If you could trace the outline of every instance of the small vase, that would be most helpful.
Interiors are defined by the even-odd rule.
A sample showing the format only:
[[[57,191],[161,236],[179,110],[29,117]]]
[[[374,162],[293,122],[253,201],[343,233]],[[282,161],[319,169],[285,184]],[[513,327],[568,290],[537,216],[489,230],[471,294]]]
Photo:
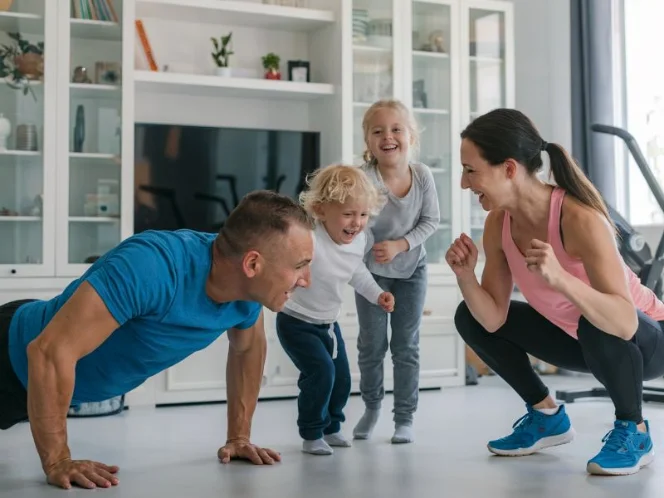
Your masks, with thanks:
[[[230,77],[231,75],[231,68],[229,67],[217,67],[216,70],[216,74],[219,76],[226,77]]]
[[[7,150],[7,139],[11,133],[11,122],[0,113],[0,151],[4,151]]]

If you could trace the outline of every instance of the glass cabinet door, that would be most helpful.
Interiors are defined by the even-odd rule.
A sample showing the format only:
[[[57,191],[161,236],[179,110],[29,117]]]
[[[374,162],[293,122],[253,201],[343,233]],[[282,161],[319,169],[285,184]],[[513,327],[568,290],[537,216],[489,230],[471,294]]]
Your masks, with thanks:
[[[55,151],[54,122],[45,117],[54,115],[56,78],[54,73],[57,67],[56,32],[53,28],[54,22],[47,22],[48,17],[55,21],[56,5],[50,0],[24,0],[10,3],[8,8],[0,8],[0,277],[45,276],[52,275],[54,270],[53,224],[55,219],[52,187]]]
[[[120,213],[122,102],[122,0],[102,0],[94,3],[94,8],[83,7],[77,2],[63,2],[69,6],[61,20],[61,27],[69,32],[61,60],[69,60],[67,74],[62,74],[62,113],[68,117],[66,129],[62,130],[62,149],[67,151],[63,163],[68,165],[66,185],[61,186],[67,193],[61,196],[65,204],[67,237],[63,237],[62,256],[58,256],[59,272],[77,274],[83,269],[80,265],[90,264],[121,241]]]
[[[419,160],[431,169],[440,201],[440,224],[437,230],[425,243],[428,256],[428,262],[432,264],[443,263],[445,253],[451,242],[452,230],[452,207],[453,203],[452,186],[452,105],[453,57],[450,44],[452,39],[452,9],[450,5],[440,2],[414,0],[412,4],[411,18],[412,52],[411,56],[412,72],[412,107],[418,126],[421,131]]]
[[[361,123],[365,112],[371,104],[380,99],[393,97],[394,91],[393,51],[394,47],[393,29],[394,11],[394,2],[399,0],[353,0],[352,23],[353,32],[352,36],[353,44],[352,58],[353,62],[353,164],[360,164],[364,162],[362,158],[365,149],[365,145]]]
[[[511,89],[513,85],[508,77],[510,73],[507,28],[508,11],[490,7],[493,2],[479,2],[468,8],[468,32],[467,49],[468,67],[467,71],[468,82],[469,116],[471,120],[495,108],[512,106]],[[471,194],[470,217],[470,234],[474,241],[481,245],[485,219],[488,213],[483,210],[476,196]]]

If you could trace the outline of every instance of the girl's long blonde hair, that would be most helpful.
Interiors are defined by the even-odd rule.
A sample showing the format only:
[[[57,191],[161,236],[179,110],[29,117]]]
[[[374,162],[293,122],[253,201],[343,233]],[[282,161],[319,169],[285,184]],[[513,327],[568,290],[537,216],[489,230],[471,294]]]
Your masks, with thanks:
[[[350,200],[362,200],[366,202],[371,215],[378,214],[387,201],[386,196],[379,191],[364,171],[358,167],[339,164],[332,164],[315,171],[307,177],[308,189],[300,194],[300,201],[304,208],[311,216],[316,217],[316,208],[323,204],[334,202],[343,204]]]
[[[382,109],[391,109],[401,114],[404,118],[407,127],[411,136],[412,141],[411,146],[411,156],[415,156],[419,149],[420,141],[420,132],[415,118],[411,110],[399,100],[395,99],[381,99],[370,106],[365,112],[362,123],[363,132],[366,148],[363,155],[363,159],[368,163],[373,161],[374,157],[369,148],[368,143],[368,137],[371,126],[371,121],[376,112]]]

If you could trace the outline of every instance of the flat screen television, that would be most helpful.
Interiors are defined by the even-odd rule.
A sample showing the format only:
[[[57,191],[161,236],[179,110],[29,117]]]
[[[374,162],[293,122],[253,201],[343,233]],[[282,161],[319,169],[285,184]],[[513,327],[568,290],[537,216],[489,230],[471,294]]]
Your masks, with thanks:
[[[209,232],[217,232],[230,212],[247,193],[259,189],[273,190],[296,198],[305,186],[306,176],[320,166],[320,132],[249,129],[138,123],[135,126],[135,192],[134,232],[138,233],[148,229],[167,230],[186,228]]]

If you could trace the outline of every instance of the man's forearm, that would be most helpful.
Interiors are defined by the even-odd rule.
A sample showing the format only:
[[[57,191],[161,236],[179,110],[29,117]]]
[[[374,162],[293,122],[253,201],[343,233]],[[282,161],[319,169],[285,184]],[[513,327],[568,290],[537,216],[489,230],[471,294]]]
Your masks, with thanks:
[[[257,401],[262,381],[267,348],[266,340],[264,334],[259,334],[250,348],[243,351],[236,351],[231,347],[228,355],[227,370],[228,440],[250,440],[251,424]]]
[[[67,442],[67,412],[73,395],[75,372],[75,363],[53,361],[49,356],[35,347],[29,347],[28,356],[28,413],[30,426],[35,443],[44,471],[47,472],[55,464],[71,457]]]

